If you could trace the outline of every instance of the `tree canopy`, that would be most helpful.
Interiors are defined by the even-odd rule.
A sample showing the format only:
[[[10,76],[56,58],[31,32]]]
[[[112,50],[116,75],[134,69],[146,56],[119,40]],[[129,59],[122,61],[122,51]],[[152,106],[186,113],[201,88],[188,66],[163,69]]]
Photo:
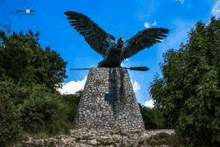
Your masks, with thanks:
[[[49,134],[57,133],[60,131],[65,131],[70,129],[70,123],[72,123],[76,115],[78,101],[80,99],[74,95],[62,95],[55,89],[61,87],[58,83],[62,83],[64,78],[68,78],[65,74],[65,70],[67,62],[64,61],[56,51],[51,51],[50,47],[46,47],[44,51],[38,42],[39,32],[33,33],[30,29],[26,35],[21,31],[18,33],[15,32],[11,33],[10,27],[4,26],[3,28],[7,31],[0,30],[0,131],[0,142],[1,146],[10,146],[6,145],[21,136],[23,131],[31,133],[45,131]]]
[[[54,91],[58,88],[61,88],[61,85],[58,83],[62,83],[64,78],[69,77],[65,74],[66,70],[65,70],[67,62],[64,62],[60,55],[56,51],[52,51],[48,45],[44,51],[38,43],[39,37],[39,32],[33,33],[30,29],[26,35],[21,30],[17,35],[14,31],[12,35],[8,35],[10,34],[1,30],[0,33],[1,42],[0,53],[0,76],[4,75],[9,77],[13,79],[14,81],[18,82],[19,80],[28,83],[34,83],[43,84],[47,87]]]
[[[156,108],[165,108],[159,110],[165,115],[166,115],[175,127],[176,136],[190,138],[191,144],[196,145],[206,144],[207,145],[220,143],[220,138],[219,129],[220,124],[219,120],[220,104],[219,97],[220,99],[220,76],[219,72],[220,66],[220,20],[213,17],[212,16],[210,25],[206,25],[200,21],[196,25],[195,29],[192,29],[188,34],[189,39],[186,44],[181,44],[179,49],[177,52],[170,48],[164,55],[165,64],[161,64],[161,69],[164,77],[158,80],[158,75],[151,84],[149,90],[152,97],[156,102]]]

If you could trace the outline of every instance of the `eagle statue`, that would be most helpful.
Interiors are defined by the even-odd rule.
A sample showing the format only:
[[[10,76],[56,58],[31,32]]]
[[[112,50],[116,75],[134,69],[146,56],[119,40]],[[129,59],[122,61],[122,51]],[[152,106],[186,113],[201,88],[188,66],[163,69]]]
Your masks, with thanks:
[[[167,37],[166,35],[169,31],[168,29],[160,28],[150,28],[140,31],[135,35],[131,38],[127,40],[124,43],[122,37],[119,38],[116,44],[115,43],[115,37],[108,33],[107,33],[95,23],[85,15],[76,12],[70,11],[66,11],[68,12],[64,12],[64,13],[67,17],[70,23],[78,33],[82,35],[91,48],[95,50],[95,51],[103,56],[103,60],[98,63],[98,67],[106,67],[108,68],[121,67],[121,65],[122,61],[136,54],[142,50],[150,47],[154,44],[158,42],[161,42],[162,37]]]

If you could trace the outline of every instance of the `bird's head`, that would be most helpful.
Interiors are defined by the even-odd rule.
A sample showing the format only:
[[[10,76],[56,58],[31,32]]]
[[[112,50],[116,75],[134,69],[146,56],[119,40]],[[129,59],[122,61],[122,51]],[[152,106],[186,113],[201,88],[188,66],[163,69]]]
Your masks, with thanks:
[[[118,44],[123,44],[123,38],[121,36],[118,40]]]
[[[121,48],[123,44],[123,38],[121,36],[118,40],[117,45],[120,49]]]

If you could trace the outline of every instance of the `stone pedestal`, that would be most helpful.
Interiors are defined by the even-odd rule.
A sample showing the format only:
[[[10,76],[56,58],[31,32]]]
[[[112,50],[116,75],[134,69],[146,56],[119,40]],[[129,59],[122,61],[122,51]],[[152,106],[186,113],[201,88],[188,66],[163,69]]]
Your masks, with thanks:
[[[89,72],[82,96],[79,103],[76,120],[77,128],[88,127],[98,128],[105,129],[116,129],[137,130],[144,129],[144,124],[142,116],[138,105],[136,99],[128,73],[127,69],[119,68],[90,68]]]

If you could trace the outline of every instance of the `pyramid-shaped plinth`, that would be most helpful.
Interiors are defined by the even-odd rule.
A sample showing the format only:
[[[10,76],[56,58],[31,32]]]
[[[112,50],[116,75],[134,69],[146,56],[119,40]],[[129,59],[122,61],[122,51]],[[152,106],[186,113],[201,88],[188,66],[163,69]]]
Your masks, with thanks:
[[[90,68],[89,72],[83,92],[82,96],[79,103],[78,108],[76,120],[77,128],[86,127],[100,128],[109,129],[117,129],[136,130],[145,129],[144,124],[140,110],[136,100],[135,94],[133,90],[131,82],[127,70],[122,68]]]

